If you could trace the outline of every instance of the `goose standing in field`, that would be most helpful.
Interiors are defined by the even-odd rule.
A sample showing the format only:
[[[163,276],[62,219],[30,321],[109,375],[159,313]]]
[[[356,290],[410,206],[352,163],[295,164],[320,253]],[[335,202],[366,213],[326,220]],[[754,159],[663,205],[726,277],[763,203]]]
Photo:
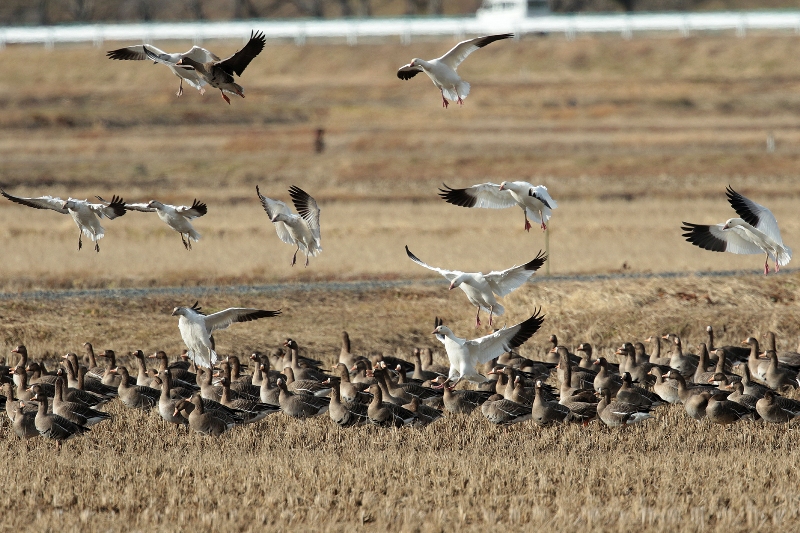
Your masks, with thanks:
[[[220,90],[223,99],[230,105],[230,101],[225,92],[244,97],[244,89],[234,81],[234,74],[240,76],[249,64],[264,48],[266,41],[265,35],[261,32],[252,31],[250,38],[244,47],[226,59],[222,60],[212,54],[206,56],[199,54],[196,58],[186,54],[173,64],[170,58],[163,58],[147,45],[142,45],[143,51],[148,59],[176,68],[193,71],[204,81],[213,87]]]
[[[191,206],[180,205],[180,206],[165,204],[155,200],[152,200],[147,203],[125,203],[124,208],[129,211],[150,212],[156,212],[159,218],[170,227],[174,230],[180,233],[184,247],[188,250],[192,249],[191,240],[198,242],[201,236],[191,225],[190,220],[207,214],[207,205],[194,199]],[[108,203],[102,198],[98,196],[96,197],[104,203]]]
[[[524,181],[505,181],[499,184],[489,182],[462,189],[453,189],[443,183],[444,188],[440,188],[439,196],[447,202],[460,207],[501,209],[518,205],[523,211],[525,218],[524,229],[528,232],[531,228],[530,219],[541,226],[542,230],[547,230],[547,223],[552,215],[552,210],[558,207],[557,203],[551,198],[545,186],[540,185],[536,186]]]
[[[769,273],[769,259],[774,260],[776,272],[791,261],[792,250],[783,244],[775,216],[769,209],[741,195],[728,186],[726,192],[730,204],[740,217],[728,219],[724,224],[704,225],[683,222],[682,230],[687,232],[682,235],[689,242],[701,248],[717,252],[729,252],[737,254],[752,254],[765,253],[764,275]]]
[[[48,398],[43,394],[39,393],[32,399],[38,403],[38,410],[34,420],[35,427],[41,436],[57,441],[57,450],[60,450],[63,442],[64,441],[89,431],[89,428],[75,423],[57,414],[52,413],[48,413]]]
[[[486,274],[480,273],[469,273],[433,267],[420,260],[406,246],[405,250],[409,258],[416,263],[443,276],[450,282],[449,291],[457,287],[463,290],[472,305],[478,308],[476,316],[476,328],[481,325],[479,317],[480,311],[483,310],[489,313],[489,326],[492,326],[492,314],[499,316],[504,314],[504,307],[497,302],[496,296],[505,296],[521,286],[545,263],[547,257],[541,250],[534,259],[525,264],[517,265],[502,271],[493,271]]]
[[[89,238],[95,243],[94,249],[99,252],[99,239],[104,237],[104,230],[98,219],[105,217],[112,220],[125,214],[124,199],[114,195],[108,205],[90,203],[86,200],[80,200],[69,198],[66,201],[56,197],[46,196],[32,198],[18,197],[11,195],[0,189],[0,194],[11,201],[19,204],[38,209],[50,209],[60,213],[71,215],[80,231],[78,249],[82,249],[82,236]]]
[[[460,78],[457,72],[458,66],[473,52],[495,41],[512,38],[514,34],[508,33],[480,37],[462,41],[441,57],[427,61],[415,57],[408,65],[401,66],[397,73],[397,77],[402,80],[407,80],[422,72],[426,73],[441,93],[443,107],[448,108],[448,99],[463,106],[463,98],[466,98],[470,91],[470,84]]]
[[[212,333],[216,330],[226,329],[233,323],[250,321],[268,317],[274,317],[280,315],[280,310],[273,311],[250,308],[229,308],[210,315],[203,315],[197,301],[193,306],[189,307],[180,306],[173,309],[172,316],[179,316],[179,331],[188,350],[189,357],[200,367],[209,368],[217,362],[217,354],[215,350],[215,344]]]
[[[259,186],[256,186],[257,193],[265,211],[275,226],[279,238],[285,243],[297,246],[291,262],[292,267],[296,262],[296,254],[302,249],[306,256],[305,266],[307,267],[309,262],[309,255],[315,256],[322,252],[320,232],[320,210],[314,198],[298,187],[291,185],[289,192],[298,214],[293,214],[284,202],[268,198],[260,194]]]
[[[539,314],[541,310],[537,309],[529,319],[509,327],[504,327],[493,333],[480,338],[469,340],[456,337],[454,333],[437,318],[433,333],[439,341],[443,343],[450,363],[448,379],[454,381],[453,386],[463,379],[479,383],[486,381],[486,377],[478,373],[475,367],[479,364],[484,364],[502,354],[520,346],[539,330],[544,320],[544,315]]]
[[[180,78],[180,84],[176,96],[180,97],[183,93],[183,84],[184,80],[192,87],[198,90],[202,96],[205,92],[205,86],[207,82],[193,69],[182,68],[176,64],[185,58],[189,58],[200,63],[206,63],[221,60],[218,56],[199,46],[193,46],[189,51],[182,53],[167,53],[150,44],[129,46],[107,52],[107,58],[114,60],[131,60],[142,61],[151,59],[145,51],[145,46],[151,54],[159,58],[155,63],[165,64],[174,74]]]

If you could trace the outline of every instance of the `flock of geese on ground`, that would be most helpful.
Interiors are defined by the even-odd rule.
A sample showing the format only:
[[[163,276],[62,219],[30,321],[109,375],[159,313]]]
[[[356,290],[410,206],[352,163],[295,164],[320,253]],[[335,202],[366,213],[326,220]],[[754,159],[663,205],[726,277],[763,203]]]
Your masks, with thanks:
[[[679,335],[652,336],[650,355],[642,342],[626,342],[614,351],[618,364],[594,354],[591,344],[581,342],[573,354],[551,334],[549,347],[539,359],[526,358],[512,350],[490,360],[484,370],[488,378],[472,390],[457,389],[448,377],[450,366],[435,363],[431,349],[413,350],[413,361],[381,354],[370,358],[351,353],[349,334],[344,332],[338,362],[327,372],[320,361],[299,355],[298,343],[291,338],[269,354],[257,352],[250,356],[253,373],[243,373],[244,366],[237,356],[229,356],[214,369],[203,369],[190,361],[185,351],[178,361],[171,361],[163,350],[147,356],[140,349],[128,355],[136,370],[123,366],[112,349],[95,354],[92,344],[84,343],[85,355],[66,354],[58,371],[48,370],[43,361],[34,361],[23,345],[11,351],[19,356],[16,365],[3,367],[2,399],[14,433],[24,440],[39,436],[55,440],[59,449],[63,441],[90,432],[90,427],[113,418],[101,408],[116,398],[129,409],[156,411],[165,422],[206,435],[218,436],[240,425],[256,423],[278,410],[295,419],[326,415],[341,427],[369,424],[384,427],[425,426],[452,414],[468,414],[478,410],[493,425],[510,425],[530,420],[540,426],[572,422],[586,425],[595,419],[612,428],[646,421],[664,404],[682,404],[689,417],[725,425],[749,419],[785,425],[800,415],[800,402],[780,394],[798,386],[800,352],[776,353],[774,332],[765,334],[767,349],[761,354],[758,338],[749,337],[739,346],[714,347],[713,329],[708,326],[708,342],[698,343],[698,354],[684,353]],[[662,338],[673,350],[662,355]],[[544,382],[550,378],[557,380],[555,387]]]

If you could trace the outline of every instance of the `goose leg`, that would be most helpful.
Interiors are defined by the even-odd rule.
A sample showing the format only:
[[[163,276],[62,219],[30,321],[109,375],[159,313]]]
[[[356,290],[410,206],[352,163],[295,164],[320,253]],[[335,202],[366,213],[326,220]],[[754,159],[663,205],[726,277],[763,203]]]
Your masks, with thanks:
[[[764,274],[767,275],[768,275],[769,271],[768,261],[769,257],[767,253],[764,266]]]
[[[97,253],[98,251],[98,254],[100,250],[99,249],[99,241],[95,241],[95,247],[94,247]]]
[[[543,214],[541,210],[539,210],[539,213],[541,221],[541,227],[544,232],[547,228],[547,226],[545,222]]]
[[[184,235],[182,232],[180,235],[182,240],[183,246],[184,244],[185,249],[189,250],[190,248],[185,239],[184,240]]]
[[[448,108],[449,103],[448,102],[444,96],[443,92],[443,88],[440,88],[440,90],[442,97],[442,103],[444,108]]]
[[[192,251],[192,244],[191,239],[187,233],[187,239],[188,250]]]
[[[524,229],[529,232],[531,228],[531,225],[528,219],[527,218],[527,214],[525,214],[525,224]]]
[[[295,251],[291,262],[291,266],[294,266],[296,263],[296,256],[299,250],[299,244],[297,248]]]
[[[305,266],[306,268],[309,264],[309,257],[308,253],[306,253],[306,257]]]
[[[457,98],[457,103],[462,106],[463,106],[463,101],[461,97],[456,90]]]
[[[230,100],[220,88],[222,98],[230,105]]]
[[[78,250],[81,250],[82,246],[82,234],[79,234],[79,237]]]
[[[479,318],[480,308],[478,305],[478,310],[476,314],[476,328],[478,328],[481,326],[481,322]]]
[[[180,78],[180,83],[179,88],[176,94],[178,97],[182,96],[183,92],[182,84],[183,80],[183,78]]]
[[[493,325],[492,320],[493,310],[493,306],[490,306],[489,323],[490,328]]]

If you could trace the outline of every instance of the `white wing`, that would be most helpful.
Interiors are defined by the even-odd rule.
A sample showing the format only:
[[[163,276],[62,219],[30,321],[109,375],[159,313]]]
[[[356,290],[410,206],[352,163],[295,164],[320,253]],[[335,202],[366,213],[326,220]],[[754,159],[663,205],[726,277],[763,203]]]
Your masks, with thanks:
[[[306,221],[307,225],[315,239],[319,247],[320,243],[320,210],[314,198],[300,188],[295,186],[290,186],[289,192],[296,210],[301,217]]]
[[[681,235],[689,242],[701,248],[712,251],[719,252],[728,252],[736,254],[760,254],[764,252],[761,248],[749,239],[745,237],[746,233],[737,226],[723,231],[724,224],[708,225],[702,225],[683,222],[682,230],[687,232]]]
[[[186,218],[191,219],[203,216],[207,213],[207,205],[194,199],[192,206],[174,206],[177,212]]]
[[[262,205],[270,220],[277,214],[281,214],[292,215],[291,211],[285,203],[281,201],[268,198],[262,195],[261,194],[258,185],[256,189]],[[295,244],[294,240],[283,222],[275,222],[274,224],[279,237],[284,243],[291,244]]]
[[[211,52],[201,47],[197,46],[193,46],[190,50],[180,55],[182,57],[186,57],[200,63],[205,63],[217,61],[220,61],[220,58]]]
[[[97,204],[93,203],[85,202],[86,206],[100,218],[105,217],[111,220],[124,215],[126,210],[124,202],[122,198],[115,195],[110,202]]]
[[[525,283],[544,263],[548,258],[541,250],[534,259],[525,264],[515,266],[503,271],[493,271],[483,276],[491,287],[493,292],[499,296],[505,296]]]
[[[160,54],[155,52],[155,49],[150,47],[150,45],[142,45],[143,51],[147,58],[155,62],[166,65],[174,69],[194,70],[194,67],[187,65],[179,65],[175,64],[180,60],[180,54],[168,54],[161,52]]]
[[[527,320],[511,327],[505,327],[494,333],[477,339],[467,340],[465,344],[469,348],[471,358],[477,363],[485,363],[521,345],[531,337],[542,325],[544,318],[539,309]]]
[[[148,207],[148,205],[143,203],[125,203],[125,209],[134,211],[143,212],[154,212],[157,210],[154,208]],[[98,196],[101,201],[106,202],[105,200]]]
[[[411,260],[424,267],[428,269],[436,272],[443,276],[450,281],[454,279],[458,276],[462,274],[462,272],[456,271],[452,271],[430,266],[422,261],[418,258],[412,253],[410,251],[406,245],[405,249],[408,256]]]
[[[267,317],[272,317],[280,315],[280,310],[274,311],[270,311],[251,308],[231,308],[209,315],[205,316],[205,325],[209,333],[216,330],[225,329],[235,322],[245,322]]]
[[[439,60],[447,65],[455,71],[461,62],[469,55],[473,52],[495,41],[513,37],[513,34],[501,34],[497,35],[485,36],[463,41],[458,44],[439,59]]]
[[[768,236],[774,241],[779,244],[783,244],[777,222],[772,212],[767,208],[751,200],[736,192],[729,186],[725,190],[730,204],[739,216],[749,224]]]
[[[536,186],[532,186],[530,190],[531,196],[535,196],[552,209],[554,209],[558,207],[557,203],[550,196],[546,187],[541,185]]]
[[[33,198],[18,197],[11,195],[0,189],[0,194],[9,200],[16,203],[38,209],[50,209],[63,214],[67,214],[70,212],[67,209],[62,207],[63,202],[60,198],[48,196]]]
[[[464,207],[488,208],[497,209],[505,208],[517,205],[516,201],[511,194],[509,190],[504,189],[500,191],[500,185],[488,182],[461,189],[452,189],[443,183],[444,189],[440,188],[439,196],[447,202],[456,205]]]

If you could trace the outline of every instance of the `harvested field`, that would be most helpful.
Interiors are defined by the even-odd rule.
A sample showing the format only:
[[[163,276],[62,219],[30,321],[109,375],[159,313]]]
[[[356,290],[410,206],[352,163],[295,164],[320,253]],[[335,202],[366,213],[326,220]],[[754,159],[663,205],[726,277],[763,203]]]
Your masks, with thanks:
[[[780,350],[794,349],[800,336],[798,274],[759,277],[760,257],[703,252],[680,238],[680,221],[721,222],[732,215],[723,193],[727,184],[773,210],[790,247],[798,241],[800,67],[793,61],[800,37],[788,34],[678,38],[529,38],[487,47],[459,70],[474,87],[464,107],[442,110],[436,89],[424,78],[401,83],[394,70],[414,57],[437,56],[451,41],[320,47],[270,44],[242,77],[247,96],[226,106],[217,94],[174,96],[178,80],[162,67],[108,61],[103,50],[89,47],[10,47],[0,52],[5,67],[19,77],[0,84],[0,183],[11,194],[90,197],[121,194],[129,201],[208,202],[209,214],[194,223],[203,238],[190,253],[154,215],[132,213],[108,223],[100,252],[76,249],[77,229],[69,218],[0,201],[0,290],[183,286],[431,277],[405,257],[403,244],[432,265],[473,270],[505,268],[532,259],[546,243],[541,231],[524,232],[518,209],[469,211],[439,201],[436,188],[518,178],[546,185],[559,204],[550,226],[550,274],[753,270],[753,276],[554,283],[542,276],[504,299],[508,325],[528,317],[541,304],[545,326],[520,351],[530,357],[541,353],[551,332],[569,347],[588,341],[609,358],[621,342],[669,332],[679,333],[692,349],[705,338],[705,325],[716,326],[719,344],[737,344],[746,336],[776,331]],[[9,459],[1,477],[2,529],[87,530],[265,529],[437,531],[450,527],[484,531],[491,527],[608,530],[787,530],[798,522],[795,428],[744,422],[725,428],[695,423],[678,406],[657,409],[654,420],[617,432],[597,424],[540,429],[526,422],[507,431],[490,426],[480,415],[447,417],[424,429],[337,428],[327,417],[299,423],[280,414],[212,440],[176,432],[154,414],[133,413],[114,401],[107,409],[118,416],[55,453],[51,442],[10,438],[8,420],[2,417],[0,445]],[[350,332],[357,353],[409,354],[417,346],[440,348],[430,333],[434,316],[442,316],[458,335],[475,336],[474,313],[461,294],[422,284],[390,290],[218,294],[200,301],[208,312],[235,305],[284,310],[281,318],[234,326],[216,336],[220,353],[241,355],[275,346],[287,336],[297,339],[302,350],[333,363],[342,329]],[[164,349],[173,357],[183,348],[171,308],[193,302],[181,297],[28,299],[24,294],[0,301],[1,355],[20,343],[48,361],[87,342],[121,352]],[[255,197],[255,184],[266,194],[286,200],[292,183],[312,193],[321,205],[323,253],[306,268],[289,268],[292,249],[277,239]],[[314,130],[326,128],[326,153],[312,154]],[[238,42],[204,43],[222,55],[237,48]],[[770,133],[777,149],[765,150]]]

